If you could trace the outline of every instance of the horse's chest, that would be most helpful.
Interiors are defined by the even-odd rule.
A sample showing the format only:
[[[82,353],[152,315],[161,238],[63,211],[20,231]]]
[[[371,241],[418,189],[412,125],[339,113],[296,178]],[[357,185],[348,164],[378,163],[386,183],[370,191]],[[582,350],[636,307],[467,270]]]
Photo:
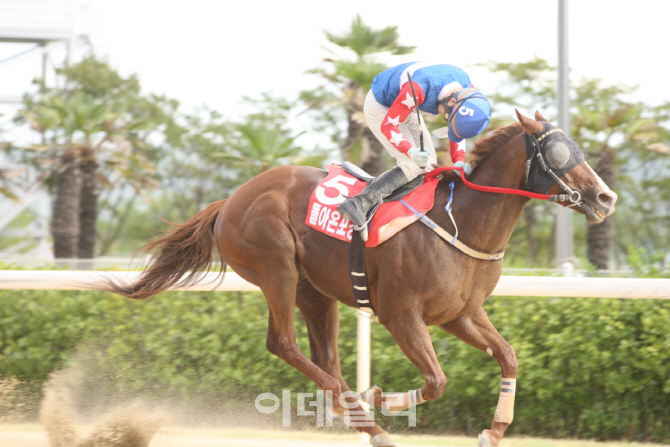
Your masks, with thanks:
[[[438,296],[429,299],[425,302],[423,314],[426,324],[431,325],[435,325],[444,324],[454,320],[464,315],[470,314],[480,308],[487,297],[483,294],[478,293],[474,294],[466,293],[460,293],[457,289],[455,291]]]
[[[450,269],[438,280],[434,290],[425,297],[423,314],[427,324],[443,324],[464,315],[470,314],[480,308],[484,302],[493,291],[500,276],[500,270],[498,266],[487,266],[483,269],[474,267],[470,269]]]

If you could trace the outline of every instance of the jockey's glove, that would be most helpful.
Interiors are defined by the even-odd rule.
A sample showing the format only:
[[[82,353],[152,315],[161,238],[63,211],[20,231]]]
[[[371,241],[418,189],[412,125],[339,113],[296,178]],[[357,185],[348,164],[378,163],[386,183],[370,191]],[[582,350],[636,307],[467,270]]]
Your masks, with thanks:
[[[472,168],[470,164],[462,161],[459,161],[453,164],[454,167],[462,167],[465,175],[468,176],[471,174],[472,170]]]
[[[419,148],[413,147],[409,149],[407,154],[414,163],[421,168],[425,167],[429,159],[429,155],[428,151],[421,151]]]

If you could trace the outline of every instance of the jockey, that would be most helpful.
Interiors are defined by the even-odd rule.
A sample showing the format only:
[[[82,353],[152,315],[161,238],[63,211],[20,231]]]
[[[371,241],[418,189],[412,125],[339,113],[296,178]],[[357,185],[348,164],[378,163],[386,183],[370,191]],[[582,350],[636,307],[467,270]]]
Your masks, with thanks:
[[[397,166],[379,176],[359,194],[339,205],[338,210],[353,222],[355,230],[361,231],[362,240],[367,240],[367,213],[385,197],[422,173],[438,167],[433,143],[423,120],[419,121],[415,110],[412,90],[408,81],[410,76],[419,111],[423,114],[442,115],[449,127],[436,130],[434,135],[441,137],[448,136],[450,143],[450,154],[454,166],[461,166],[465,175],[470,175],[471,167],[465,160],[465,139],[478,135],[487,127],[491,113],[490,104],[484,95],[473,87],[468,75],[460,68],[444,64],[430,64],[423,62],[411,62],[392,67],[378,74],[374,79],[364,105],[364,114],[367,123],[373,133],[397,162]],[[423,133],[424,152],[417,146]]]

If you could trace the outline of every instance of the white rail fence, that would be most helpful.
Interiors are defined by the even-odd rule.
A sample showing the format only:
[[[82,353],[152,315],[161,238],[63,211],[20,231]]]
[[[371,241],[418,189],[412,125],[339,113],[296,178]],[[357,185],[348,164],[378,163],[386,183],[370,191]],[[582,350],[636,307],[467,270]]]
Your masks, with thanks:
[[[593,278],[569,277],[502,276],[492,295],[497,296],[577,297],[600,298],[670,299],[670,279],[632,278]],[[86,290],[106,277],[112,277],[118,280],[129,283],[136,279],[140,272],[96,271],[15,270],[0,270],[0,289],[49,290]],[[175,290],[213,291],[259,291],[258,287],[244,280],[235,273],[227,271],[224,281],[218,285],[217,273],[210,273],[194,286]]]
[[[534,277],[530,276],[502,276],[492,295],[499,296],[614,298],[643,299],[670,299],[670,279],[628,278]],[[85,290],[98,283],[106,277],[129,283],[136,279],[141,272],[18,270],[0,270],[0,289],[49,290]],[[358,319],[357,378],[357,388],[360,392],[370,387],[370,318],[359,314]],[[220,283],[216,273],[210,273],[194,286],[175,290],[214,291],[260,291],[258,287],[244,280],[235,273],[227,272],[224,281]]]

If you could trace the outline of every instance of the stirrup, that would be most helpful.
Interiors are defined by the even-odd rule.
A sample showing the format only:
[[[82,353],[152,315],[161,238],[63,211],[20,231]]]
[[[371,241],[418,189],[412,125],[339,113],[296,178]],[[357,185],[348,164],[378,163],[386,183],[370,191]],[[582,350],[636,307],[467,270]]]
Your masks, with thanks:
[[[361,237],[364,242],[367,242],[369,234],[368,233],[368,225],[371,220],[376,212],[377,209],[382,203],[381,199],[380,202],[375,205],[369,210],[368,209],[368,213],[371,216],[366,220],[364,226],[360,227],[354,224],[353,225],[354,230],[361,232]]]
[[[348,213],[343,213],[343,217],[347,218],[351,221],[353,229],[360,232],[361,237],[364,242],[367,242],[369,234],[368,231],[368,225],[371,220],[374,213],[381,203],[381,202],[374,206],[371,210],[367,212],[372,214],[368,219],[366,215],[366,219],[362,226],[358,226],[351,217]]]
[[[362,240],[367,243],[368,237],[368,219],[364,222],[363,226],[360,227],[354,223],[353,219],[351,217],[348,213],[343,213],[343,217],[348,219],[351,221],[353,229],[360,232]]]
[[[364,207],[356,202],[355,201],[355,197],[349,199],[338,206],[337,209],[341,214],[342,212],[342,217],[350,220],[355,230],[360,231],[360,227],[361,228],[367,224],[367,219],[366,212],[362,208]],[[353,218],[352,213],[362,216],[360,220],[364,222],[362,226],[358,226]],[[348,211],[347,208],[351,208]]]
[[[367,222],[366,222],[363,227],[359,227],[356,225],[352,223],[353,225],[353,229],[360,232],[361,239],[365,242],[367,242],[368,238],[368,229]]]

